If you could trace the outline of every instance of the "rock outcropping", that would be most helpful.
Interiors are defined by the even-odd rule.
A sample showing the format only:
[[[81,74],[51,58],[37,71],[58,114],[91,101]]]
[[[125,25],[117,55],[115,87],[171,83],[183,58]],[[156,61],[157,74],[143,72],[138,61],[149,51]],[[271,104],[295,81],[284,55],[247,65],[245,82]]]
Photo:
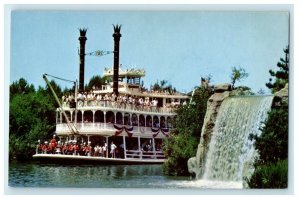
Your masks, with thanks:
[[[207,103],[207,109],[201,133],[200,143],[199,143],[197,152],[196,157],[193,157],[188,160],[188,168],[189,172],[195,174],[196,179],[200,179],[204,173],[204,168],[206,160],[206,157],[214,128],[219,110],[222,103],[226,98],[230,96],[245,95],[253,95],[253,92],[244,92],[244,90],[248,91],[247,89],[237,90],[231,91],[231,88],[230,84],[222,84],[215,87],[215,92],[209,99]],[[275,108],[279,106],[288,106],[288,85],[287,83],[283,89],[275,93],[273,98],[272,107]]]
[[[285,106],[288,105],[288,83],[287,83],[284,88],[274,94],[273,107]]]
[[[188,164],[188,168],[190,173],[195,173],[197,179],[201,178],[202,174],[203,174],[204,170],[203,166],[205,165],[206,156],[211,138],[212,136],[213,128],[214,128],[218,112],[221,105],[225,98],[227,98],[230,94],[231,88],[230,84],[223,84],[215,86],[215,92],[209,99],[207,103],[207,109],[201,133],[201,137],[196,156],[189,159]]]

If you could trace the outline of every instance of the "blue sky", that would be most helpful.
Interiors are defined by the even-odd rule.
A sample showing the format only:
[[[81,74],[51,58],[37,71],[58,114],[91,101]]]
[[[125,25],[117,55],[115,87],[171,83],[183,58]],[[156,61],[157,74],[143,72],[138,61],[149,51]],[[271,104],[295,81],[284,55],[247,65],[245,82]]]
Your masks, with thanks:
[[[180,91],[187,92],[200,83],[200,78],[210,74],[212,78],[212,84],[216,84],[230,82],[230,74],[233,66],[242,67],[249,73],[249,77],[236,85],[245,85],[251,87],[255,93],[261,88],[268,91],[265,85],[269,78],[269,69],[277,70],[276,64],[284,55],[282,50],[288,43],[288,12],[240,12],[236,11],[216,12],[184,11],[180,12],[136,11],[129,12],[119,11],[80,12],[70,11],[13,11],[11,21],[11,50],[10,83],[22,77],[36,86],[45,86],[42,76],[43,72],[72,80],[79,79],[79,58],[77,53],[79,45],[79,33],[78,28],[88,27],[87,35],[86,52],[91,52],[97,50],[113,50],[113,29],[112,24],[122,24],[120,47],[120,63],[125,68],[137,67],[146,69],[144,81],[147,88],[158,80],[167,80]],[[101,75],[105,67],[113,66],[113,54],[100,57],[86,56],[85,73],[85,84],[94,75]],[[70,85],[64,82],[57,81],[63,88]]]

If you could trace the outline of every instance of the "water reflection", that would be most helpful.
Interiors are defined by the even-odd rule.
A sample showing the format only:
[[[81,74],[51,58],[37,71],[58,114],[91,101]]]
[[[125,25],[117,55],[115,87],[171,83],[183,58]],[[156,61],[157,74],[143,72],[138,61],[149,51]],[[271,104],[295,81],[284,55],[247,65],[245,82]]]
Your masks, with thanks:
[[[242,189],[242,182],[236,182],[210,181],[200,180],[192,180],[188,177],[176,177],[164,176],[162,170],[162,165],[79,165],[71,165],[63,166],[55,164],[42,164],[35,162],[29,163],[11,163],[9,169],[9,186],[16,187],[64,187],[87,188],[180,188],[221,189]]]
[[[65,187],[106,188],[166,188],[175,187],[168,182],[181,179],[187,180],[189,178],[177,178],[164,176],[162,172],[162,165],[79,165],[73,165],[63,166],[52,164],[40,164],[36,162],[30,163],[14,163],[10,164],[9,173],[9,186],[18,187]]]

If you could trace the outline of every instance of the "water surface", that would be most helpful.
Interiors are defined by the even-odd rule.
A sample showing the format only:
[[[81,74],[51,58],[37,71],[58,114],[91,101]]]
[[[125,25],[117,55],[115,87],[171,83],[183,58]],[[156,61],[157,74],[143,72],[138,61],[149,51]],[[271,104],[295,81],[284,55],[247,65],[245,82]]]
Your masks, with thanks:
[[[14,187],[59,187],[92,188],[177,188],[181,187],[179,181],[190,181],[190,177],[175,177],[165,176],[162,171],[162,165],[69,165],[47,164],[42,164],[38,162],[28,162],[26,163],[10,163],[9,168],[9,186]]]

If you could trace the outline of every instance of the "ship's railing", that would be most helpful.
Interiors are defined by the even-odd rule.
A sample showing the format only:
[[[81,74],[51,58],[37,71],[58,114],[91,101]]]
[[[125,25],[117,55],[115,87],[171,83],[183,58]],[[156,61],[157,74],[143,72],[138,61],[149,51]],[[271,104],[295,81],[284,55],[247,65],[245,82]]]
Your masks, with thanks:
[[[96,101],[98,100],[82,101],[81,100],[77,102],[77,106],[79,109],[82,108],[100,108],[98,109],[104,108],[119,109],[124,110],[139,111],[144,112],[163,113],[175,113],[175,110],[178,108],[179,104],[177,104],[173,105],[169,104],[163,107],[154,106],[146,105],[139,105],[121,102],[122,103],[106,100],[102,100]],[[66,108],[70,108],[70,104],[67,102],[63,102],[63,107]]]
[[[126,150],[126,158],[132,158],[149,159],[161,159],[165,158],[165,157],[162,151],[161,150],[159,151],[147,151],[131,150]]]
[[[83,123],[79,122],[81,123],[74,124],[78,131],[81,132],[88,132],[92,131],[93,132],[97,132],[103,130],[112,130],[112,131],[116,130],[113,123],[98,123],[100,122],[94,123]],[[131,126],[125,125],[126,128],[130,128],[133,127],[132,133],[150,134],[153,134],[152,129],[153,129],[152,127],[136,126]],[[68,132],[69,130],[68,125],[65,123],[61,123],[56,125],[56,131],[59,132]],[[171,129],[173,128],[169,128],[169,132]],[[157,129],[156,127],[155,129]]]

